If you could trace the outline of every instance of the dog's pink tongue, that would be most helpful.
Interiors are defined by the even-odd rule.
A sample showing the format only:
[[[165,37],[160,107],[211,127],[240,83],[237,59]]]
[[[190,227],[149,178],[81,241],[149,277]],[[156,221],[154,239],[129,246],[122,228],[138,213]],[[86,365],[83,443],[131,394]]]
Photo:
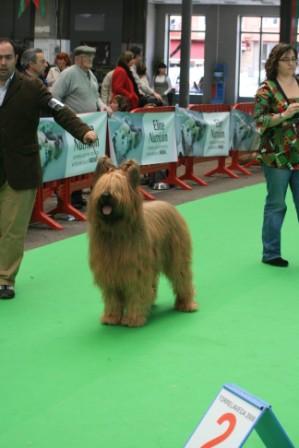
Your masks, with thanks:
[[[105,215],[110,215],[112,212],[112,206],[110,205],[106,205],[102,207],[102,213]]]

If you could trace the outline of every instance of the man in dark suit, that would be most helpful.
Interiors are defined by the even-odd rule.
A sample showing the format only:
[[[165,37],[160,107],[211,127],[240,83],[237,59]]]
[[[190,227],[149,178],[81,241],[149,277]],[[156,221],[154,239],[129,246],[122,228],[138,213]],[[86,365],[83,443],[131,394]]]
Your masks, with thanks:
[[[37,135],[40,113],[42,109],[52,115],[56,121],[76,138],[87,144],[93,143],[97,138],[96,134],[71,111],[61,103],[54,99],[42,82],[36,79],[30,79],[20,74],[16,70],[17,59],[15,45],[10,39],[0,37],[0,299],[12,299],[15,295],[15,280],[24,253],[24,241],[34,204],[37,187],[41,184],[42,176]]]

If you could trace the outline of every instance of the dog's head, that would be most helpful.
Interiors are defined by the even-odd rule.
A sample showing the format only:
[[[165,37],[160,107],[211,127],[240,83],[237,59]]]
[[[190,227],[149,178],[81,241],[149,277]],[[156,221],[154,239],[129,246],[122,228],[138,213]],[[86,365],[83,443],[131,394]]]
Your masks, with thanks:
[[[140,210],[142,199],[138,189],[140,178],[140,172],[138,164],[132,160],[125,162],[117,169],[108,157],[102,157],[98,162],[95,173],[94,184],[90,197],[88,211],[89,221],[111,226],[115,224],[126,220],[130,222],[135,219]]]

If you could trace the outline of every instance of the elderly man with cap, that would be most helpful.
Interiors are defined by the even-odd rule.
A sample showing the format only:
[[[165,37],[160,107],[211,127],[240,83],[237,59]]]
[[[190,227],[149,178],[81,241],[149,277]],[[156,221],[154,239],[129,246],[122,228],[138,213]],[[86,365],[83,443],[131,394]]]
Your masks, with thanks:
[[[69,107],[76,113],[94,112],[101,110],[107,110],[107,108],[100,98],[99,93],[99,87],[97,79],[91,70],[96,50],[95,48],[84,45],[77,47],[74,51],[74,64],[63,71],[55,83],[52,90],[52,94],[56,99],[60,100]]]
[[[99,87],[97,79],[91,70],[96,49],[85,44],[74,49],[74,64],[63,71],[53,86],[51,93],[53,97],[61,101],[76,113],[85,113],[90,112],[110,110],[103,102],[99,95]],[[76,191],[72,193],[72,202],[73,206],[79,209],[85,205],[85,200],[83,199],[81,191]]]

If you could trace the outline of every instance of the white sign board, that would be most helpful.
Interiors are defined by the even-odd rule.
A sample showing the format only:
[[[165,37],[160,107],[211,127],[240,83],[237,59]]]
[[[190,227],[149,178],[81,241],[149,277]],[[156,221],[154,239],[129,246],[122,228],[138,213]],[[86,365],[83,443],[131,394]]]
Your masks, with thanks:
[[[226,384],[221,390],[185,446],[185,448],[209,448],[221,446],[221,448],[238,448],[243,446],[251,432],[255,429],[264,444],[268,448],[295,448],[295,446],[289,438],[272,411],[271,406],[267,403],[243,390],[237,386]]]
[[[221,444],[221,448],[235,448],[241,446],[244,441],[248,436],[255,425],[263,410],[256,407],[239,397],[223,387],[191,437],[185,448],[209,448]]]

